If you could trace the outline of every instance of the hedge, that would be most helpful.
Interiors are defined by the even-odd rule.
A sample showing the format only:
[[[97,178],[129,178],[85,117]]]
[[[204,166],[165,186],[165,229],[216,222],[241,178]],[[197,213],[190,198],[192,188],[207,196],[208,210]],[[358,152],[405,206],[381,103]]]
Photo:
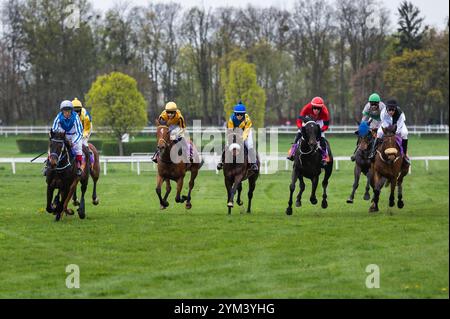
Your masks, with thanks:
[[[156,140],[149,140],[147,141],[138,141],[123,143],[124,156],[129,156],[133,153],[153,153],[156,149]],[[119,146],[117,142],[108,142],[103,143],[102,155],[113,156],[119,155]]]
[[[16,140],[16,143],[18,147],[20,153],[38,153],[46,151],[48,148],[48,142],[49,142],[48,138],[20,138]],[[104,140],[92,139],[88,141],[93,144],[97,149],[97,150],[101,151],[104,143]]]

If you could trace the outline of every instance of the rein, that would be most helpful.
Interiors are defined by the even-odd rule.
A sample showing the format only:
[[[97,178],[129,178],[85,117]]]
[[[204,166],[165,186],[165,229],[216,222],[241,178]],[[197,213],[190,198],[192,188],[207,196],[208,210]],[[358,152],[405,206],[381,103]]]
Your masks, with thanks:
[[[53,139],[52,137],[51,141],[57,143],[62,143],[63,145],[61,152],[59,154],[55,153],[50,153],[50,158],[53,154],[53,156],[58,158],[57,163],[57,167],[53,169],[51,168],[49,168],[49,170],[53,170],[60,171],[64,170],[72,165],[69,158],[68,149],[67,149],[65,140],[57,139]],[[59,167],[60,162],[64,159],[65,157],[67,161],[67,163],[65,166],[61,167]],[[63,154],[64,152],[64,156]]]

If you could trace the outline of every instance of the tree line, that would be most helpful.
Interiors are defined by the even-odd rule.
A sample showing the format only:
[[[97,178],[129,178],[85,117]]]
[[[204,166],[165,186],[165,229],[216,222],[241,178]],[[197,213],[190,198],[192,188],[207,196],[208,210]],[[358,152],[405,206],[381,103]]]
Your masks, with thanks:
[[[442,30],[426,26],[418,8],[405,0],[398,8],[398,21],[389,21],[391,13],[376,0],[297,0],[293,10],[285,10],[274,7],[262,8],[249,5],[245,8],[224,7],[213,9],[194,7],[183,9],[179,3],[150,3],[146,6],[119,4],[103,13],[96,11],[89,0],[4,0],[1,9],[0,48],[0,120],[5,124],[48,124],[54,116],[61,100],[77,97],[83,101],[92,84],[98,76],[115,71],[125,73],[136,79],[138,87],[144,97],[149,121],[157,116],[167,101],[174,100],[181,108],[189,125],[195,119],[201,119],[205,125],[222,125],[234,102],[227,92],[235,91],[241,76],[229,76],[242,74],[251,81],[256,95],[252,111],[259,126],[285,124],[288,120],[293,124],[300,108],[315,96],[323,96],[330,110],[332,124],[354,124],[371,92],[379,92],[383,98],[396,97],[405,113],[410,124],[448,123],[449,47],[449,25]],[[246,92],[246,97],[251,100],[254,95]],[[239,62],[243,65],[244,72],[240,71]]]

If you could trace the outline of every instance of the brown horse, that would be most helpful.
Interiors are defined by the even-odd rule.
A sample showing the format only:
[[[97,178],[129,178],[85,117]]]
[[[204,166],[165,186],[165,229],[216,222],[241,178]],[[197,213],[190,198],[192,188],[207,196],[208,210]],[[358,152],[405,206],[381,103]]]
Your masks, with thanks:
[[[357,145],[357,149],[355,153],[354,184],[353,182],[352,191],[349,197],[346,202],[352,204],[354,200],[354,196],[357,189],[359,185],[359,180],[362,172],[367,178],[364,196],[364,200],[370,200],[369,188],[370,190],[371,162],[368,157],[370,152],[370,146],[374,141],[376,134],[376,130],[368,130],[367,133],[362,130],[360,126],[357,132],[355,132],[358,136]]]
[[[99,200],[96,193],[96,189],[98,178],[99,180],[100,172],[99,154],[96,148],[92,143],[88,143],[89,150],[83,145],[83,150],[86,160],[86,170],[82,174],[80,180],[82,194],[80,202],[77,199],[76,188],[73,195],[73,203],[75,206],[79,206],[78,212],[84,214],[85,207],[84,204],[84,195],[87,189],[90,174],[94,184],[93,186],[92,201],[94,205],[99,205]],[[94,163],[91,163],[90,160],[89,151],[91,151],[93,155],[94,159]]]
[[[389,206],[392,207],[395,205],[395,198],[394,194],[396,185],[398,186],[398,200],[397,205],[400,209],[404,207],[404,203],[402,197],[402,185],[403,179],[408,173],[409,165],[403,158],[400,147],[398,144],[396,134],[395,134],[397,127],[396,125],[386,128],[382,128],[384,133],[382,142],[377,149],[374,161],[371,168],[372,172],[371,184],[374,193],[371,207],[370,207],[369,212],[375,212],[379,210],[378,205],[381,189],[385,183],[391,186],[391,190],[389,200]]]
[[[176,141],[170,139],[169,127],[165,125],[158,125],[156,130],[157,140],[157,147],[159,151],[159,155],[157,164],[158,170],[156,192],[160,201],[160,208],[163,209],[167,208],[170,204],[166,201],[171,190],[170,180],[176,181],[177,185],[177,192],[175,200],[178,203],[182,203],[186,201],[186,209],[190,209],[192,207],[191,200],[191,193],[194,186],[194,182],[203,163],[200,160],[197,152],[193,151],[193,157],[192,162],[187,163],[179,158],[180,155],[185,159],[189,157],[188,154],[180,154],[183,151],[176,145]],[[189,184],[188,196],[181,196],[182,187],[186,171],[190,171],[191,173]],[[161,195],[161,187],[163,182],[166,182],[166,192],[163,198]]]
[[[222,157],[223,169],[225,184],[227,191],[227,200],[228,214],[231,214],[231,210],[234,206],[234,196],[237,190],[238,192],[237,203],[240,207],[244,204],[241,200],[242,182],[248,179],[249,183],[248,200],[247,213],[251,213],[251,203],[256,185],[256,181],[259,175],[259,164],[258,167],[258,171],[250,171],[249,166],[247,153],[245,150],[243,141],[238,141],[238,134],[231,130],[227,130],[227,145]],[[256,154],[257,163],[259,162],[258,155]]]
[[[76,170],[75,159],[72,153],[69,141],[66,139],[65,132],[55,132],[51,130],[50,133],[48,166],[46,175],[47,189],[47,205],[46,210],[50,213],[54,213],[56,221],[59,221],[63,213],[71,216],[75,213],[67,207],[78,182],[79,178],[76,174]],[[52,201],[55,188],[59,190],[58,194],[53,203]],[[85,218],[81,214],[79,218]]]

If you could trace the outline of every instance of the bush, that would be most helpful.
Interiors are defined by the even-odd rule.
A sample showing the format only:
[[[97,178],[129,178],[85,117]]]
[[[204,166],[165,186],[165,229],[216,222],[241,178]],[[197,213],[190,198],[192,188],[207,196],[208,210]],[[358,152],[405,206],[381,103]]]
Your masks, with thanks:
[[[47,138],[18,138],[16,142],[20,153],[38,153],[46,151],[48,149],[48,145],[49,139]],[[101,151],[103,146],[104,141],[97,139],[90,139],[89,142],[93,144],[97,149],[97,150]]]
[[[124,152],[123,156],[129,156],[133,153],[153,153],[156,149],[156,140],[150,140],[148,141],[137,141],[133,142],[123,143]],[[102,155],[113,156],[119,156],[119,146],[117,142],[108,142],[103,143]]]

